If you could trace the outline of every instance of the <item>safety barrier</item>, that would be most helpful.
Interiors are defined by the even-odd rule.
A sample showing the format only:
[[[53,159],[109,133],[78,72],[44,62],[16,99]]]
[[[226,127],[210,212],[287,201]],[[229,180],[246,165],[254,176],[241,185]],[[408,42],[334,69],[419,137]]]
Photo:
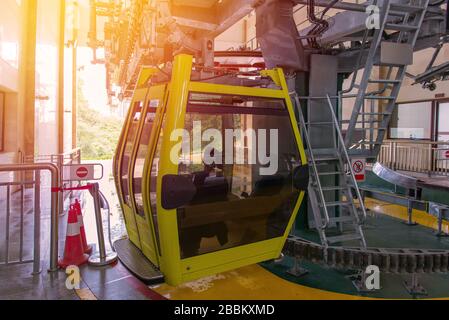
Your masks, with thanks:
[[[253,51],[261,50],[260,49],[260,43],[259,43],[257,38],[255,37],[247,41],[246,46],[247,49]]]
[[[51,163],[57,166],[59,170],[59,179],[64,187],[70,188],[69,189],[74,187],[76,182],[72,181],[64,181],[63,176],[63,167],[69,165],[75,165],[81,163],[81,148],[77,148],[66,153],[49,155],[27,156],[23,158],[22,163]],[[63,207],[65,200],[72,195],[72,191],[67,191],[59,194],[59,213],[62,214],[64,210]]]
[[[0,197],[0,202],[5,202],[5,205],[0,206],[5,208],[5,224],[5,239],[4,244],[5,258],[3,262],[0,261],[0,265],[5,265],[24,264],[33,262],[33,274],[41,273],[41,207],[42,189],[41,172],[46,171],[50,172],[51,178],[51,188],[58,188],[60,181],[60,172],[57,166],[51,163],[44,163],[40,164],[32,164],[0,165],[0,173],[10,173],[8,181],[0,182],[0,192],[6,189],[6,197]],[[57,271],[58,247],[58,236],[59,200],[56,193],[50,191],[51,204],[50,266],[50,271]],[[33,210],[34,224],[33,247],[33,259],[26,259],[24,252],[25,222],[27,224],[25,210],[29,209]],[[10,257],[11,243],[17,243],[11,236],[11,226],[15,227],[17,222],[19,232],[14,232],[14,236],[18,234],[18,258],[11,261]],[[32,190],[33,198],[33,205],[30,209],[26,200],[26,196],[29,190]],[[26,177],[24,180],[20,177]],[[29,181],[28,177],[32,177]]]
[[[52,193],[59,193],[65,191],[76,191],[74,190],[83,191],[89,191],[93,199],[96,223],[97,234],[98,238],[98,247],[99,251],[98,254],[93,255],[89,257],[88,261],[90,265],[95,266],[103,266],[115,263],[118,258],[117,253],[111,252],[106,251],[103,227],[102,216],[101,210],[105,209],[109,206],[106,199],[99,189],[99,183],[98,182],[94,183],[88,183],[87,185],[70,188],[52,188]],[[109,240],[111,241],[110,230],[110,223],[108,223]],[[112,241],[111,243],[111,247],[113,250]],[[108,222],[110,218],[108,215]]]
[[[441,142],[402,141],[387,141],[382,145],[378,160],[378,161],[383,164],[394,170],[408,171],[428,174],[429,176],[438,175],[449,176],[449,143]]]
[[[432,151],[434,152],[433,159],[433,163],[434,167],[432,171],[433,174],[438,175],[442,175],[449,176],[449,143],[446,147],[442,147],[436,148]]]

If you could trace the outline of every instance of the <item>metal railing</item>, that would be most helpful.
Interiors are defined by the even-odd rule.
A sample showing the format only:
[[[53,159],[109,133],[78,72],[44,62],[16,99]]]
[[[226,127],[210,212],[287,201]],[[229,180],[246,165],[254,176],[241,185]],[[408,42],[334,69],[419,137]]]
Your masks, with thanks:
[[[253,37],[255,38],[252,38],[246,42],[246,48],[252,51],[256,51],[260,50],[260,44],[257,38],[258,37]]]
[[[428,174],[429,176],[436,175],[449,176],[449,143],[445,142],[402,141],[390,141],[385,142],[382,146],[379,156],[378,161],[383,164],[394,170],[414,172]]]
[[[351,159],[348,153],[343,136],[340,129],[340,124],[334,110],[334,108],[329,95],[328,94],[327,100],[330,112],[336,129],[337,135],[337,150],[340,149],[340,153],[343,155],[342,159],[347,167],[349,172],[349,177],[352,182],[352,187],[356,194],[359,201],[359,206],[362,214],[362,218],[360,222],[359,211],[355,206],[354,200],[352,204],[355,212],[355,217],[359,224],[363,224],[367,218],[367,214],[365,205],[361,194],[359,189],[357,180],[353,169],[351,165]]]
[[[444,147],[439,147],[434,149],[433,152],[433,158],[432,163],[434,167],[433,168],[431,172],[431,174],[449,176],[449,144]]]
[[[42,185],[41,176],[42,171],[49,171],[51,176],[50,194],[51,210],[50,261],[50,266],[49,271],[57,271],[58,247],[58,230],[59,206],[57,193],[53,192],[54,188],[59,188],[59,182],[60,172],[56,165],[49,163],[43,163],[41,164],[30,164],[0,165],[0,172],[5,173],[10,173],[8,181],[0,182],[0,189],[6,189],[6,198],[0,198],[0,202],[5,202],[5,234],[4,247],[5,255],[4,262],[0,261],[0,265],[5,265],[24,264],[33,262],[33,274],[41,273],[41,202],[42,194],[41,189]],[[33,259],[26,259],[24,252],[25,225],[27,224],[25,212],[28,208],[32,210],[34,219],[33,233]],[[17,241],[12,241],[11,234],[11,228],[14,228],[14,234],[19,235],[18,248],[18,258],[11,261],[10,257],[10,251],[13,243],[17,245]],[[27,207],[27,203],[25,199],[25,192],[32,189],[33,191],[33,200],[34,204],[31,208]],[[20,177],[26,177],[24,180]],[[31,171],[34,175],[30,175]],[[26,181],[31,177],[30,181]]]
[[[51,163],[57,166],[59,170],[59,180],[63,184],[63,188],[73,188],[76,182],[64,182],[63,176],[64,172],[63,167],[68,165],[81,164],[81,148],[76,148],[67,153],[51,155],[27,156],[23,158],[23,163]],[[67,191],[59,194],[59,212],[61,215],[64,211],[63,207],[66,199],[72,195],[72,191]]]
[[[81,150],[80,148],[76,148],[66,153],[60,154],[48,155],[28,156],[24,157],[24,162],[26,163],[32,161],[36,163],[41,163],[41,162],[57,164],[58,163],[73,164],[78,163],[81,159]]]
[[[299,119],[299,125],[302,130],[305,141],[308,147],[306,151],[312,165],[313,175],[315,178],[315,182],[317,186],[319,199],[322,204],[326,203],[317,167],[314,155],[311,149],[312,144],[311,143],[307,128],[308,128],[300,105],[300,102],[297,95],[293,94],[295,101],[296,110],[298,111]],[[324,215],[324,222],[319,226],[323,230],[327,228],[330,223],[330,217],[327,206],[322,206],[323,211]],[[309,196],[315,196],[310,187],[309,189]],[[320,220],[322,220],[320,216]]]

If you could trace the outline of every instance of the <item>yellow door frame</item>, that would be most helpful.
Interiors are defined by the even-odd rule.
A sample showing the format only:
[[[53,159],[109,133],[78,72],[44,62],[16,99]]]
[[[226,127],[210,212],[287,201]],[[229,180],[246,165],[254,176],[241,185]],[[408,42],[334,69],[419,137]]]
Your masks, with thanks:
[[[150,100],[158,99],[160,102],[156,110],[155,117],[150,136],[150,140],[148,144],[148,148],[152,148],[153,136],[156,134],[155,129],[156,122],[165,101],[166,85],[160,85],[152,86],[148,83],[148,90],[145,99],[139,126],[135,140],[128,173],[129,177],[128,185],[133,213],[136,222],[136,226],[138,230],[142,253],[156,266],[159,266],[158,252],[156,244],[156,239],[154,235],[154,228],[151,217],[146,209],[144,204],[144,216],[139,216],[135,200],[134,187],[134,183],[133,183],[136,164],[143,129],[145,125],[145,121],[150,105]],[[142,73],[154,72],[154,68],[143,68]],[[145,164],[144,167],[142,177],[142,187],[143,185],[143,176],[145,176]],[[142,188],[142,198],[144,194]],[[146,155],[145,160],[146,162],[147,157]]]
[[[120,178],[121,154],[121,151],[124,143],[124,136],[128,129],[127,128],[128,119],[131,117],[132,107],[129,107],[125,119],[124,124],[121,131],[115,153],[113,159],[113,166],[112,164],[113,171],[114,181],[117,192],[117,196],[119,199],[120,207],[123,213],[123,203],[124,203],[122,195],[122,191],[120,183],[121,179]],[[123,214],[124,219],[126,228],[128,229],[128,224],[127,217]]]
[[[152,261],[158,268],[160,264],[160,257],[162,254],[160,247],[160,239],[156,234],[160,234],[159,227],[154,224],[151,202],[150,187],[152,177],[151,177],[155,154],[159,141],[163,123],[165,118],[168,97],[170,90],[170,84],[159,85],[164,87],[164,95],[161,104],[157,110],[155,119],[149,143],[148,152],[145,160],[144,173],[142,179],[142,190],[143,200],[146,218],[150,223],[158,260]]]
[[[122,165],[124,153],[134,110],[136,102],[141,102],[145,103],[147,94],[149,89],[147,85],[146,85],[153,74],[144,68],[142,68],[139,75],[127,115],[123,130],[122,130],[116,154],[114,168],[115,170],[117,194],[118,194],[129,238],[134,245],[141,249],[140,236],[138,231],[137,224],[133,210],[126,202],[123,196],[122,183]],[[133,146],[132,155],[133,154],[135,145]],[[128,167],[128,176],[129,174],[129,166]],[[141,108],[144,109],[145,105]],[[140,122],[139,127],[140,129]]]
[[[160,258],[160,263],[161,269],[168,283],[177,284],[182,283],[182,272],[181,268],[179,239],[177,227],[177,217],[176,210],[166,210],[162,207],[161,202],[162,176],[173,174],[178,174],[178,163],[171,163],[170,156],[174,144],[169,137],[177,129],[184,129],[185,115],[189,92],[188,92],[191,75],[192,63],[192,57],[184,54],[176,56],[173,66],[169,97],[167,103],[165,125],[163,129],[164,138],[162,142],[159,174],[157,180],[157,212],[160,234],[160,242],[162,254]]]

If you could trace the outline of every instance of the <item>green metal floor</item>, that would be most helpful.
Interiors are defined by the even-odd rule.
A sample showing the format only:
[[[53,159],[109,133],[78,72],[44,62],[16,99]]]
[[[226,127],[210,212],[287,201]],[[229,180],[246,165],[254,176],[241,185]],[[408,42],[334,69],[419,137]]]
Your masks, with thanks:
[[[313,288],[340,293],[355,295],[361,295],[375,298],[408,299],[413,297],[406,290],[403,284],[404,280],[410,281],[410,275],[381,274],[381,290],[367,294],[359,294],[350,280],[346,276],[352,273],[328,268],[320,265],[305,261],[301,261],[301,266],[309,271],[308,275],[298,278],[290,275],[286,272],[293,267],[293,258],[286,257],[281,263],[270,262],[261,264],[263,267],[286,280]],[[439,238],[434,235],[434,230],[421,226],[406,226],[402,220],[370,211],[365,228],[365,236],[369,247],[390,248],[445,249],[449,250],[449,238]],[[449,274],[421,274],[419,278],[420,283],[427,290],[428,295],[420,298],[449,298]],[[310,230],[300,230],[295,232],[297,236],[316,242],[320,242],[317,233]],[[358,246],[358,241],[345,243],[346,246]]]

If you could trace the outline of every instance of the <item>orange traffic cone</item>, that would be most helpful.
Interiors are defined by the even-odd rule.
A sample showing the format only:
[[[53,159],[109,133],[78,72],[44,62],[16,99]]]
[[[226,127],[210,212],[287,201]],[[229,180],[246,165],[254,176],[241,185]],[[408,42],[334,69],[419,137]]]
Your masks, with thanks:
[[[80,226],[80,232],[83,246],[84,252],[85,253],[90,255],[91,254],[93,250],[92,246],[88,245],[84,226],[83,217],[80,202],[76,198],[75,201],[74,207],[77,212],[77,216],[78,222]]]
[[[72,265],[80,266],[88,261],[89,255],[85,254],[83,249],[80,232],[80,227],[78,223],[77,217],[77,213],[74,207],[75,206],[71,206],[69,211],[68,218],[66,239],[64,255],[64,258],[57,263],[62,268],[66,268]]]

